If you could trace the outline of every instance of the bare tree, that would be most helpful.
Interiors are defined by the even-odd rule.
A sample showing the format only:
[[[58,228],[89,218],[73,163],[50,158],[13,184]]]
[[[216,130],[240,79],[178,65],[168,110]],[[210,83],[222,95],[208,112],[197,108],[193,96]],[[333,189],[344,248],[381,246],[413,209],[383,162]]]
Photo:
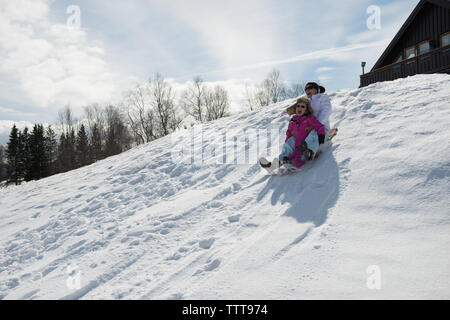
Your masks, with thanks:
[[[177,116],[175,108],[175,95],[173,89],[158,72],[155,77],[149,80],[150,90],[151,95],[150,100],[155,116],[157,135],[159,137],[166,136],[178,128],[181,123],[181,119]]]
[[[97,129],[103,131],[105,126],[105,120],[104,109],[99,105],[95,103],[96,104],[89,105],[84,108],[85,116],[88,122],[88,130],[91,137],[94,130],[94,127],[97,127]]]
[[[132,132],[138,144],[146,143],[155,139],[156,138],[155,127],[155,118],[153,110],[151,108],[149,92],[149,85],[140,86],[138,85],[135,89],[128,92],[125,99],[125,104],[127,109],[128,121]]]
[[[303,81],[296,83],[292,83],[290,87],[286,90],[287,94],[286,98],[290,99],[291,98],[296,98],[305,94],[304,88],[307,82]]]
[[[256,92],[255,95],[255,99],[258,106],[262,107],[270,105],[271,101],[271,96],[270,98],[269,92],[264,85],[260,87],[258,87]]]
[[[265,91],[270,103],[276,103],[285,99],[287,95],[286,83],[280,78],[280,71],[275,69],[269,73],[267,77],[263,82],[262,86],[262,90]]]
[[[289,94],[285,81],[281,80],[280,71],[273,69],[267,76],[260,85],[256,86],[254,89],[250,88],[246,84],[246,90],[247,104],[251,111],[255,109],[255,108],[267,106],[274,103],[284,100],[288,98]]]
[[[249,84],[247,83],[246,82],[245,87],[246,105],[249,109],[251,111],[255,110],[259,105],[256,100],[255,97],[255,90],[253,87],[249,87]]]
[[[204,104],[205,96],[207,89],[202,80],[199,76],[195,76],[193,81],[185,91],[183,92],[181,100],[181,105],[187,114],[192,116],[196,120],[200,122],[206,121],[205,112],[205,108]]]
[[[63,132],[67,135],[74,129],[74,125],[77,122],[74,116],[71,108],[70,105],[66,105],[63,109],[59,110],[58,113],[57,123],[60,127],[62,132]]]
[[[263,84],[255,87],[250,87],[246,83],[246,89],[247,107],[252,111],[260,107],[268,106],[270,103],[270,99],[269,92],[264,87],[264,82]]]
[[[207,121],[211,121],[227,116],[229,112],[229,98],[228,93],[222,86],[218,85],[212,90],[209,90],[205,96],[206,116]]]

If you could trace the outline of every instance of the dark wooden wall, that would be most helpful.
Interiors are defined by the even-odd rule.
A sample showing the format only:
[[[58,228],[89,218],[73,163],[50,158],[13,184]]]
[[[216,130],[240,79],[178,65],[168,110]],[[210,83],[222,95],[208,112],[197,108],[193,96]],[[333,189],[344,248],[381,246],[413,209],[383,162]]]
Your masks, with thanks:
[[[433,49],[440,46],[440,35],[446,32],[450,31],[450,10],[446,8],[429,3],[426,3],[421,11],[417,16],[398,42],[387,56],[379,67],[382,67],[393,63],[400,53],[404,53],[404,49],[418,44],[423,41],[430,40],[434,42],[436,46],[430,48]]]
[[[430,73],[446,73],[450,74],[450,45],[442,48],[436,49],[424,54],[395,64],[380,68],[360,76],[360,88],[377,82],[389,81],[421,73],[423,74]]]

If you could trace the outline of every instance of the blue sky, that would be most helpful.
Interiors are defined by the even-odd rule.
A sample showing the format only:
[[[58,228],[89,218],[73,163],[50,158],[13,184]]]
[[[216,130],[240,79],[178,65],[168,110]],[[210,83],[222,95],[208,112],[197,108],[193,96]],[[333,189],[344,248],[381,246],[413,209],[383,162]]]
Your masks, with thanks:
[[[229,88],[234,105],[239,104],[243,94],[245,83],[258,83],[274,68],[280,70],[283,79],[289,82],[319,80],[329,91],[359,87],[360,61],[366,61],[369,70],[416,5],[418,0],[381,1],[376,0],[318,1],[232,0],[228,1],[198,0],[185,1],[177,0],[108,0],[54,0],[0,0],[0,120],[39,122],[54,122],[59,108],[69,104],[80,113],[83,106],[93,102],[104,103],[120,101],[123,92],[158,72],[170,79],[180,91],[186,83],[198,74],[207,82],[220,83]],[[79,6],[81,14],[81,29],[67,28],[67,8],[71,5]],[[372,5],[380,7],[381,28],[372,30],[367,27],[367,8]]]

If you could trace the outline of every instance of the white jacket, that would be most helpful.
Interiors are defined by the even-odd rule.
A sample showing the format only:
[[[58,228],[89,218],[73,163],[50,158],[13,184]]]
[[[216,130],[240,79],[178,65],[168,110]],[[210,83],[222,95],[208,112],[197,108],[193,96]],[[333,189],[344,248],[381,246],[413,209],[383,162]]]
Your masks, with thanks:
[[[324,94],[317,94],[312,96],[310,100],[311,102],[311,107],[312,107],[314,111],[314,115],[317,119],[320,122],[326,127],[328,132],[330,129],[330,125],[329,118],[331,114],[332,110],[332,106],[329,98],[328,95]]]

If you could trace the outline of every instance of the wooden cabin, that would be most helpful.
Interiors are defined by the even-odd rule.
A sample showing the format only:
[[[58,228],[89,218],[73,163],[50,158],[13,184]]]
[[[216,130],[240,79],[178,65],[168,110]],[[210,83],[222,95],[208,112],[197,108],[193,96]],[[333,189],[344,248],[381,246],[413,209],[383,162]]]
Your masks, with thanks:
[[[450,0],[421,0],[384,52],[375,64],[370,72],[360,76],[360,87],[368,86],[373,83],[393,80],[417,74],[442,73],[450,73]]]

